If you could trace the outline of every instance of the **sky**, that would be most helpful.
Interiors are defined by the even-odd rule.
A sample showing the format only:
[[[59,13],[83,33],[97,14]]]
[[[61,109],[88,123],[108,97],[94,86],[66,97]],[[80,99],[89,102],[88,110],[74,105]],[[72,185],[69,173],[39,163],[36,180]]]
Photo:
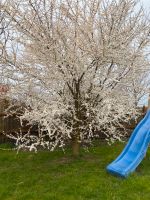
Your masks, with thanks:
[[[144,3],[144,5],[149,5],[150,7],[150,1],[148,0],[142,0],[140,1]]]
[[[149,12],[150,10],[150,0],[141,0],[141,2],[143,5],[146,11]],[[147,105],[148,103],[148,95],[147,95],[143,97],[139,104],[142,105]]]
[[[150,0],[141,0],[141,1],[143,4],[144,8],[148,11],[150,8]]]

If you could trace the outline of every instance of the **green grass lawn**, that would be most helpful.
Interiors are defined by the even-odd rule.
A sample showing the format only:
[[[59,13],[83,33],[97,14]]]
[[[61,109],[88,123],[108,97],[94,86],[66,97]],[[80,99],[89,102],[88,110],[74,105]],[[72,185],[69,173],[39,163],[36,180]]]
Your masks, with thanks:
[[[107,146],[106,144],[102,144],[96,147],[91,148],[89,153],[82,152],[81,156],[77,159],[72,157],[69,151],[64,154],[60,151],[50,152],[40,152],[36,154],[32,153],[20,152],[17,156],[16,152],[10,151],[0,151],[0,200],[131,200],[129,199],[138,200],[150,200],[150,150],[147,154],[147,156],[142,163],[134,173],[126,179],[117,178],[109,174],[105,171],[106,166],[120,153],[124,146],[124,144],[115,144],[111,146]]]

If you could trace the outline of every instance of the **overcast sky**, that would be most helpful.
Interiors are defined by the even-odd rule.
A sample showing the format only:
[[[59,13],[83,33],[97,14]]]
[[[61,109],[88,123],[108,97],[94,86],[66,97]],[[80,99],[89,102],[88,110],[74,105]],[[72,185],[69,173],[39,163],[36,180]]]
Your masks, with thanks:
[[[141,0],[141,3],[143,3],[143,5],[147,12],[148,11],[149,13],[150,9],[150,0]],[[140,104],[144,105],[142,104],[147,105],[148,101],[147,103],[148,99],[148,96],[146,95],[147,96],[143,97],[140,103]]]
[[[141,1],[143,4],[145,9],[148,9],[146,10],[150,9],[150,0],[141,0]]]

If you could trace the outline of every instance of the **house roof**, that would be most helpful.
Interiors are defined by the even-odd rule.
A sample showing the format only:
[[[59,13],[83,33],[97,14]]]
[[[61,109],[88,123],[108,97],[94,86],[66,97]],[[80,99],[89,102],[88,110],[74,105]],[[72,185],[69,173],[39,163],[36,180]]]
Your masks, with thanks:
[[[0,94],[6,94],[8,92],[9,88],[9,86],[4,84],[0,84]]]

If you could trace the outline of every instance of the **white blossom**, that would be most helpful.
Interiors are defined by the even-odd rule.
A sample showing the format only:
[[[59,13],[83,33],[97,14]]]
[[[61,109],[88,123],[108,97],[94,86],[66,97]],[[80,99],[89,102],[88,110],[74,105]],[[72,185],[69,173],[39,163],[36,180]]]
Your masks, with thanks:
[[[131,117],[135,117],[136,113],[135,100],[129,89],[133,80],[137,80],[139,75],[146,72],[149,63],[147,50],[145,51],[149,44],[149,36],[150,26],[142,8],[133,0],[85,0],[79,1],[65,0],[61,1],[55,0],[47,0],[43,1],[27,0],[24,1],[12,0],[7,2],[3,5],[3,9],[10,23],[10,31],[13,27],[13,32],[11,40],[14,51],[12,52],[7,51],[6,63],[2,69],[6,79],[11,85],[11,89],[9,93],[9,97],[26,104],[26,108],[20,120],[27,120],[31,126],[38,125],[39,129],[38,135],[32,135],[30,132],[26,134],[18,134],[16,137],[18,147],[27,147],[31,150],[35,150],[40,145],[53,151],[58,146],[63,148],[66,143],[76,139],[81,143],[90,142],[96,135],[99,130],[106,135],[106,139],[112,142],[117,139],[120,140],[125,133],[125,129],[121,134],[118,127],[123,128],[122,121],[128,122]]]

